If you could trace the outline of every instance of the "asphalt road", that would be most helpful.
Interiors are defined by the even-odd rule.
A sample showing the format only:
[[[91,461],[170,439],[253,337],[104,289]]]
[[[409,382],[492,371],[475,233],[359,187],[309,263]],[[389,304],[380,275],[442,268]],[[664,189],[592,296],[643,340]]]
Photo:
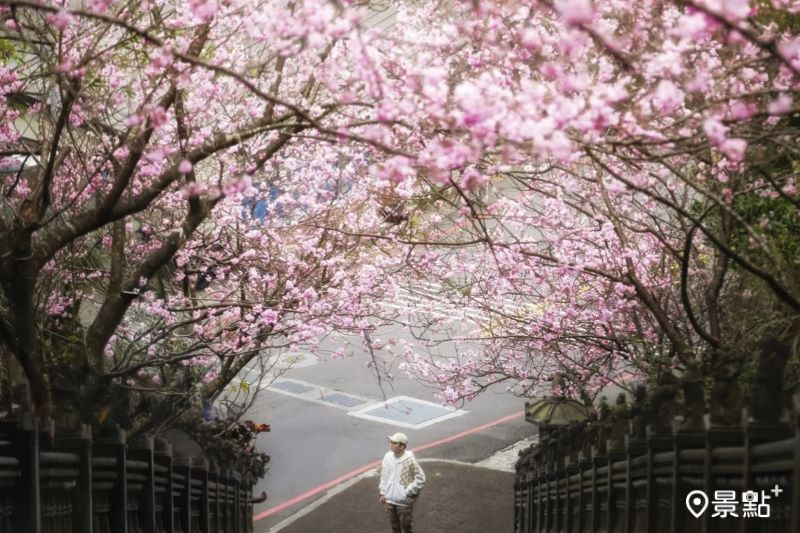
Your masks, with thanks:
[[[259,437],[257,447],[271,455],[271,466],[267,475],[255,488],[255,494],[265,489],[269,499],[253,509],[258,521],[257,530],[264,531],[322,495],[326,487],[340,481],[381,458],[388,449],[386,436],[401,430],[409,436],[409,448],[423,458],[437,458],[476,462],[533,433],[533,427],[523,420],[524,401],[507,393],[502,386],[488,391],[456,412],[441,410],[434,397],[434,391],[410,379],[398,376],[390,383],[380,382],[367,366],[368,356],[357,348],[354,354],[344,359],[317,360],[310,355],[287,372],[271,387],[261,392],[258,401],[248,413],[248,418],[271,425],[272,431]],[[358,412],[367,410],[376,417],[372,419],[357,416]],[[334,399],[351,405],[332,403],[325,399]],[[396,402],[391,400],[402,395],[407,400]]]

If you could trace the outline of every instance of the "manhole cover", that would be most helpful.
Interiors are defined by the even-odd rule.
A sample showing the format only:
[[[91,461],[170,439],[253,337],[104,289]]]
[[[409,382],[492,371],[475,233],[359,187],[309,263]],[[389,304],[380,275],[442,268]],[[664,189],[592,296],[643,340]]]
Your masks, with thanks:
[[[322,396],[321,400],[325,402],[345,407],[353,407],[365,403],[365,401],[359,398],[354,397],[342,394],[334,393],[336,394],[331,394]]]
[[[351,413],[354,416],[398,426],[417,429],[455,417],[466,413],[466,411],[449,408],[434,403],[407,397],[397,397],[376,405]]]
[[[302,394],[311,391],[316,389],[311,386],[303,384],[290,381],[281,381],[279,382],[274,382],[270,387],[296,394]]]

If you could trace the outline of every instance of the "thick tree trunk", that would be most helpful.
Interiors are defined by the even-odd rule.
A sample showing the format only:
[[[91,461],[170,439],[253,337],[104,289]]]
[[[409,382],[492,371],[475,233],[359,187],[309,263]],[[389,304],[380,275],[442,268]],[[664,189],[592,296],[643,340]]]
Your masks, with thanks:
[[[30,387],[30,392],[36,414],[43,417],[52,414],[52,407],[49,387],[44,377],[44,364],[41,350],[41,346],[36,327],[35,300],[35,288],[37,276],[35,265],[30,253],[30,247],[23,242],[21,249],[15,249],[2,262],[2,269],[0,273],[0,281],[8,307],[8,321],[9,331],[6,332],[5,341],[24,371]]]
[[[6,370],[8,382],[8,397],[11,403],[20,407],[27,412],[33,412],[34,408],[32,401],[30,390],[30,385],[23,369],[8,346],[4,345],[0,350],[6,365]]]

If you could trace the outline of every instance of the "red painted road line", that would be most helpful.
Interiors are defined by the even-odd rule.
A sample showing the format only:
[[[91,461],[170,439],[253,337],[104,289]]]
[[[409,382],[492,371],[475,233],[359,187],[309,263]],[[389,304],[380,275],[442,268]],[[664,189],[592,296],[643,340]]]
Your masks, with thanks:
[[[524,414],[524,410],[519,412],[515,413],[486,424],[437,441],[413,448],[413,451],[418,452],[451,442],[472,434],[519,417]]]
[[[361,467],[329,482],[319,486],[305,493],[295,497],[265,511],[257,515],[253,519],[254,522],[258,521],[281,511],[289,507],[321,492],[330,489],[338,484],[369,470],[378,466],[383,461],[378,461]]]
[[[257,515],[253,519],[254,522],[264,519],[308,498],[327,490],[343,482],[380,465],[382,461],[376,461],[345,474],[331,481],[317,487],[305,493],[288,500]],[[448,443],[519,417],[525,413],[521,411],[475,428],[468,430],[446,438],[417,447],[414,447],[412,451],[419,452]]]

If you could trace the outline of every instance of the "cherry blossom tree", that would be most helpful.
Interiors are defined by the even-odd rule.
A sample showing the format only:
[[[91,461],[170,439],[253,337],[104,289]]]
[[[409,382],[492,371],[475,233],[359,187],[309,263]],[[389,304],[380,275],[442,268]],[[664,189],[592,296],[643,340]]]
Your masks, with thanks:
[[[19,170],[6,174],[0,252],[4,349],[23,367],[38,408],[46,414],[50,403],[45,371],[57,364],[108,379],[175,380],[174,368],[191,365],[206,378],[201,394],[211,398],[255,355],[277,344],[309,341],[334,327],[369,332],[377,293],[393,295],[407,271],[409,280],[444,279],[448,299],[486,311],[486,319],[465,335],[480,346],[457,361],[427,360],[400,345],[409,372],[434,378],[448,400],[472,396],[496,376],[517,380],[522,391],[532,390],[540,376],[558,370],[585,388],[660,364],[667,368],[712,365],[748,332],[732,306],[755,300],[760,322],[779,321],[783,341],[791,341],[800,300],[794,246],[783,246],[796,223],[796,98],[800,59],[796,3],[787,1],[535,1],[407,2],[375,17],[376,6],[324,1],[190,0],[178,3],[97,1],[65,5],[31,0],[3,0],[3,155],[17,158]]]
[[[438,261],[447,263],[432,278],[456,278],[449,296],[462,303],[477,290],[489,324],[504,322],[505,327],[493,333],[490,351],[483,346],[462,359],[436,364],[408,352],[410,371],[447,385],[446,399],[468,397],[483,388],[477,378],[520,380],[525,391],[531,378],[564,366],[582,382],[629,370],[640,352],[630,346],[670,356],[668,368],[697,366],[724,381],[739,372],[755,339],[771,325],[789,353],[797,335],[797,269],[791,228],[797,228],[796,164],[797,6],[786,2],[613,2],[565,1],[524,6],[495,2],[472,3],[470,16],[459,17],[440,5],[408,13],[405,22],[417,39],[426,39],[428,54],[384,59],[384,86],[398,89],[383,105],[383,116],[416,126],[419,156],[387,160],[384,172],[395,182],[417,179],[419,199],[435,193],[452,201],[453,212],[466,219],[464,238],[434,241],[427,233],[407,240],[418,245],[484,246],[486,250],[447,257],[433,252],[421,258],[414,275]],[[515,203],[482,197],[484,188],[515,189]],[[518,297],[517,310],[510,314],[496,303],[502,295]],[[739,315],[742,304],[755,312],[749,323]],[[603,362],[587,373],[587,360]],[[651,356],[633,367],[655,364]]]
[[[318,2],[285,5],[280,2],[191,2],[176,4],[125,2],[56,3],[27,1],[2,2],[3,40],[9,52],[3,63],[3,195],[0,328],[7,363],[18,362],[38,413],[51,414],[53,398],[88,422],[114,421],[130,427],[137,421],[122,418],[138,413],[171,415],[192,396],[213,400],[248,363],[275,350],[312,342],[332,328],[356,328],[387,260],[371,252],[371,241],[326,230],[325,226],[347,225],[379,232],[385,218],[365,176],[373,154],[388,149],[360,132],[371,124],[356,93],[345,95],[340,78],[353,69],[344,38],[356,40],[359,20],[370,11]]]

